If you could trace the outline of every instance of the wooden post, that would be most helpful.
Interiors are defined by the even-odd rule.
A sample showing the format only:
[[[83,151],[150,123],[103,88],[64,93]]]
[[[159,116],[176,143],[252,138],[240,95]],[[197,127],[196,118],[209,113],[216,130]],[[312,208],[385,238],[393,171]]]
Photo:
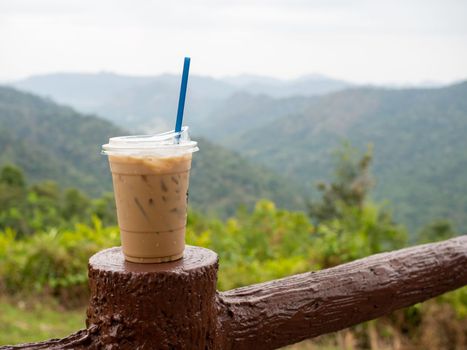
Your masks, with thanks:
[[[215,291],[217,272],[217,255],[213,252],[199,247],[188,247],[183,260],[162,264],[141,265],[125,262],[119,248],[108,249],[94,255],[88,263],[91,295],[86,328],[66,338],[37,343],[0,347],[0,349],[229,349],[273,349],[344,328],[385,315],[397,309],[418,303],[451,290],[467,285],[467,235],[446,241],[412,247],[388,253],[379,254],[318,272],[311,272],[219,293]]]
[[[99,335],[93,344],[98,348],[191,349],[195,343],[199,349],[210,349],[214,347],[217,313],[215,305],[218,262],[217,255],[209,249],[187,246],[184,259],[163,264],[136,264],[125,261],[120,248],[111,248],[94,255],[89,261],[89,275],[91,298],[87,313],[87,326],[99,328]]]

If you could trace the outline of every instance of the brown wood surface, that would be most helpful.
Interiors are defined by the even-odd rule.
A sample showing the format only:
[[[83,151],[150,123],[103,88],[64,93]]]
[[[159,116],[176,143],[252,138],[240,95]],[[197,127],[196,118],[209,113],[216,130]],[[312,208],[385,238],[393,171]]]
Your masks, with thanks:
[[[397,309],[418,303],[451,290],[467,285],[467,235],[446,241],[418,246],[372,256],[325,270],[307,273],[219,293],[215,291],[217,272],[217,254],[204,248],[188,247],[184,259],[176,262],[144,265],[125,262],[119,248],[106,249],[92,257],[89,264],[89,274],[91,293],[87,322],[88,328],[63,339],[12,346],[5,346],[0,349],[232,349],[275,349],[304,339],[339,330],[389,313]]]
[[[217,255],[210,250],[198,247],[187,246],[182,260],[156,264],[138,264],[125,261],[120,248],[112,248],[94,255],[89,261],[89,276],[91,295],[86,322],[88,327],[97,327],[100,331],[93,344],[96,348],[145,349],[190,349],[192,344],[198,344],[196,348],[203,349],[212,349],[214,344],[217,311],[215,306],[218,260]]]
[[[349,263],[317,272],[310,272],[220,293],[218,298],[223,310],[221,321],[228,336],[224,349],[273,349],[323,334],[332,332],[385,315],[395,310],[421,302],[467,284],[467,235],[447,241],[412,247],[388,253],[378,254]]]

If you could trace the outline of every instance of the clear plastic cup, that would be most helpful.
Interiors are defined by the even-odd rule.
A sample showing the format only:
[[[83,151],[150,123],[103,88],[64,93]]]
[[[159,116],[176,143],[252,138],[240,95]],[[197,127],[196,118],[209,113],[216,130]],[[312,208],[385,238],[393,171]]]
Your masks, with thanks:
[[[108,155],[113,182],[119,227],[121,235],[122,249],[126,260],[139,263],[156,263],[176,260],[182,258],[185,245],[185,235],[189,181],[192,153],[198,151],[197,142],[190,140],[187,127],[184,127],[180,133],[170,132],[154,135],[127,136],[110,138],[109,143],[102,146],[104,154]]]

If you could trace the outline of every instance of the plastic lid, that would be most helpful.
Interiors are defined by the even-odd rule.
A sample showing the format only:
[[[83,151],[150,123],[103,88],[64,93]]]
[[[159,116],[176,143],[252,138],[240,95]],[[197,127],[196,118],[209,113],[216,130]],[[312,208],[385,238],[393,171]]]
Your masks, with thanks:
[[[114,137],[109,139],[109,143],[102,146],[102,153],[108,155],[155,155],[168,156],[194,152],[198,151],[197,142],[190,139],[188,131],[188,127],[184,126],[180,132],[171,131],[154,135],[146,135],[126,136]]]

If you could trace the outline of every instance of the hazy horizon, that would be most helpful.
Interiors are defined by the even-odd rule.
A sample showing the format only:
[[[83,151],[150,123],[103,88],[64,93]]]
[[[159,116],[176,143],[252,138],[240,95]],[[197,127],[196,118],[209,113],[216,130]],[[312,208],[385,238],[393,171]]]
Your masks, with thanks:
[[[167,73],[179,75],[184,56],[192,56],[191,74],[220,78],[244,74],[289,79],[311,74],[319,74],[358,84],[391,85],[414,85],[427,83],[445,84],[467,79],[467,22],[464,15],[467,11],[467,2],[458,0],[438,1],[346,1],[258,0],[229,2],[220,0],[184,1],[171,2],[142,0],[135,4],[128,0],[103,0],[95,3],[90,0],[72,0],[65,2],[54,0],[7,0],[0,3],[0,82],[9,82],[35,75],[61,72],[94,73],[107,71],[122,75],[151,76]]]
[[[446,86],[467,81],[467,76],[450,81],[421,80],[419,81],[373,82],[358,82],[346,80],[342,78],[319,73],[307,73],[294,77],[285,78],[266,75],[247,73],[240,73],[235,75],[215,76],[204,74],[189,74],[192,76],[221,80],[226,81],[230,79],[242,77],[247,77],[269,79],[273,79],[285,83],[296,81],[302,79],[330,79],[340,81],[357,86],[366,86],[403,88],[420,87],[437,87]],[[130,74],[112,71],[100,70],[102,71],[65,71],[49,72],[30,75],[16,79],[4,80],[0,79],[0,84],[9,85],[13,84],[33,78],[60,75],[114,75],[123,77],[146,78],[155,78],[166,75],[175,76],[181,76],[181,73],[169,72],[163,72],[155,74]]]

